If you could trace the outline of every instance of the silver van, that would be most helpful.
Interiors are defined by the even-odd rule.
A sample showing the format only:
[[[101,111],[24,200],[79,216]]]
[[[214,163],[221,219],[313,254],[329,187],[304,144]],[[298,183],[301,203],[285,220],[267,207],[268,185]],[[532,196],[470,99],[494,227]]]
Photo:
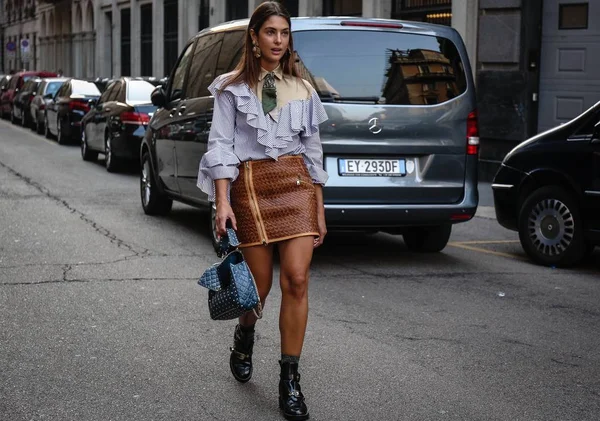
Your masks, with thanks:
[[[329,117],[320,127],[325,169],[330,177],[323,191],[328,230],[382,231],[402,235],[407,247],[412,251],[433,252],[442,250],[448,242],[453,224],[471,220],[478,205],[477,179],[479,144],[475,90],[466,50],[459,34],[452,28],[425,23],[377,19],[337,18],[293,18],[292,25],[297,66],[300,76],[311,82],[319,94]],[[212,208],[205,195],[196,186],[199,160],[206,151],[212,116],[213,98],[206,89],[216,76],[233,70],[241,55],[248,19],[226,23],[204,30],[191,39],[184,49],[165,86],[157,88],[153,94],[153,103],[158,106],[141,146],[141,202],[146,214],[167,214],[174,200],[198,207]]]

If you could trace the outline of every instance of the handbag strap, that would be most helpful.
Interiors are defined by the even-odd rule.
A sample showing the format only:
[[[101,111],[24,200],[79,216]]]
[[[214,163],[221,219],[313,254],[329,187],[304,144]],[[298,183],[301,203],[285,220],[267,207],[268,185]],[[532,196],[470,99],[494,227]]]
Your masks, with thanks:
[[[226,228],[226,234],[221,236],[218,246],[217,254],[219,258],[223,258],[229,254],[230,252],[234,250],[241,244],[237,237],[235,231],[231,228]]]

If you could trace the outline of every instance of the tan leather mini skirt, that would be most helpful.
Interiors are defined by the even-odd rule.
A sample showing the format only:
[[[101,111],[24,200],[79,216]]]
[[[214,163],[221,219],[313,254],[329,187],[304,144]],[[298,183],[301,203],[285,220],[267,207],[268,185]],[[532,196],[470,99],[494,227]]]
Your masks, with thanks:
[[[318,236],[317,203],[315,187],[309,174],[302,156],[282,156],[277,161],[270,159],[242,162],[239,167],[239,177],[231,184],[230,200],[237,224],[237,235],[242,247],[268,244],[303,236]]]

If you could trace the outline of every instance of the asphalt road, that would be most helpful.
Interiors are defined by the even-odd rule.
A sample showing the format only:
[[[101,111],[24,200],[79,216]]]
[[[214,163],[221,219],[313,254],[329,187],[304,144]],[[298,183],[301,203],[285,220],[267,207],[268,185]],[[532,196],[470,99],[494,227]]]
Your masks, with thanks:
[[[209,241],[206,214],[184,205],[175,205],[171,215],[161,218],[145,216],[139,202],[137,173],[108,174],[102,164],[82,162],[77,146],[62,146],[1,120],[0,129],[0,420],[280,420],[277,406],[279,289],[275,287],[258,330],[254,376],[250,383],[240,386],[229,373],[228,353],[235,321],[211,322],[205,305],[207,292],[196,284],[199,274],[216,259]],[[309,326],[301,363],[302,385],[313,420],[595,420],[600,418],[600,253],[597,249],[592,260],[577,269],[567,270],[539,267],[527,260],[514,233],[504,230],[494,219],[489,185],[481,185],[481,208],[475,220],[455,227],[449,246],[440,254],[424,255],[407,252],[400,237],[383,234],[369,235],[331,234],[316,254],[312,270]]]

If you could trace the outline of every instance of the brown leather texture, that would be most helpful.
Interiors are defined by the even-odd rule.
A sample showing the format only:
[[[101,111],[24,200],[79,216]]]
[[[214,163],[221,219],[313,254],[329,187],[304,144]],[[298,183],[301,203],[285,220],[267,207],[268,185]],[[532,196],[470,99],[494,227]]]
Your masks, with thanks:
[[[285,156],[275,160],[270,159],[242,162],[239,168],[239,177],[231,184],[230,200],[237,224],[237,235],[242,247],[266,244],[302,236],[318,236],[317,203],[315,187],[301,156]]]

